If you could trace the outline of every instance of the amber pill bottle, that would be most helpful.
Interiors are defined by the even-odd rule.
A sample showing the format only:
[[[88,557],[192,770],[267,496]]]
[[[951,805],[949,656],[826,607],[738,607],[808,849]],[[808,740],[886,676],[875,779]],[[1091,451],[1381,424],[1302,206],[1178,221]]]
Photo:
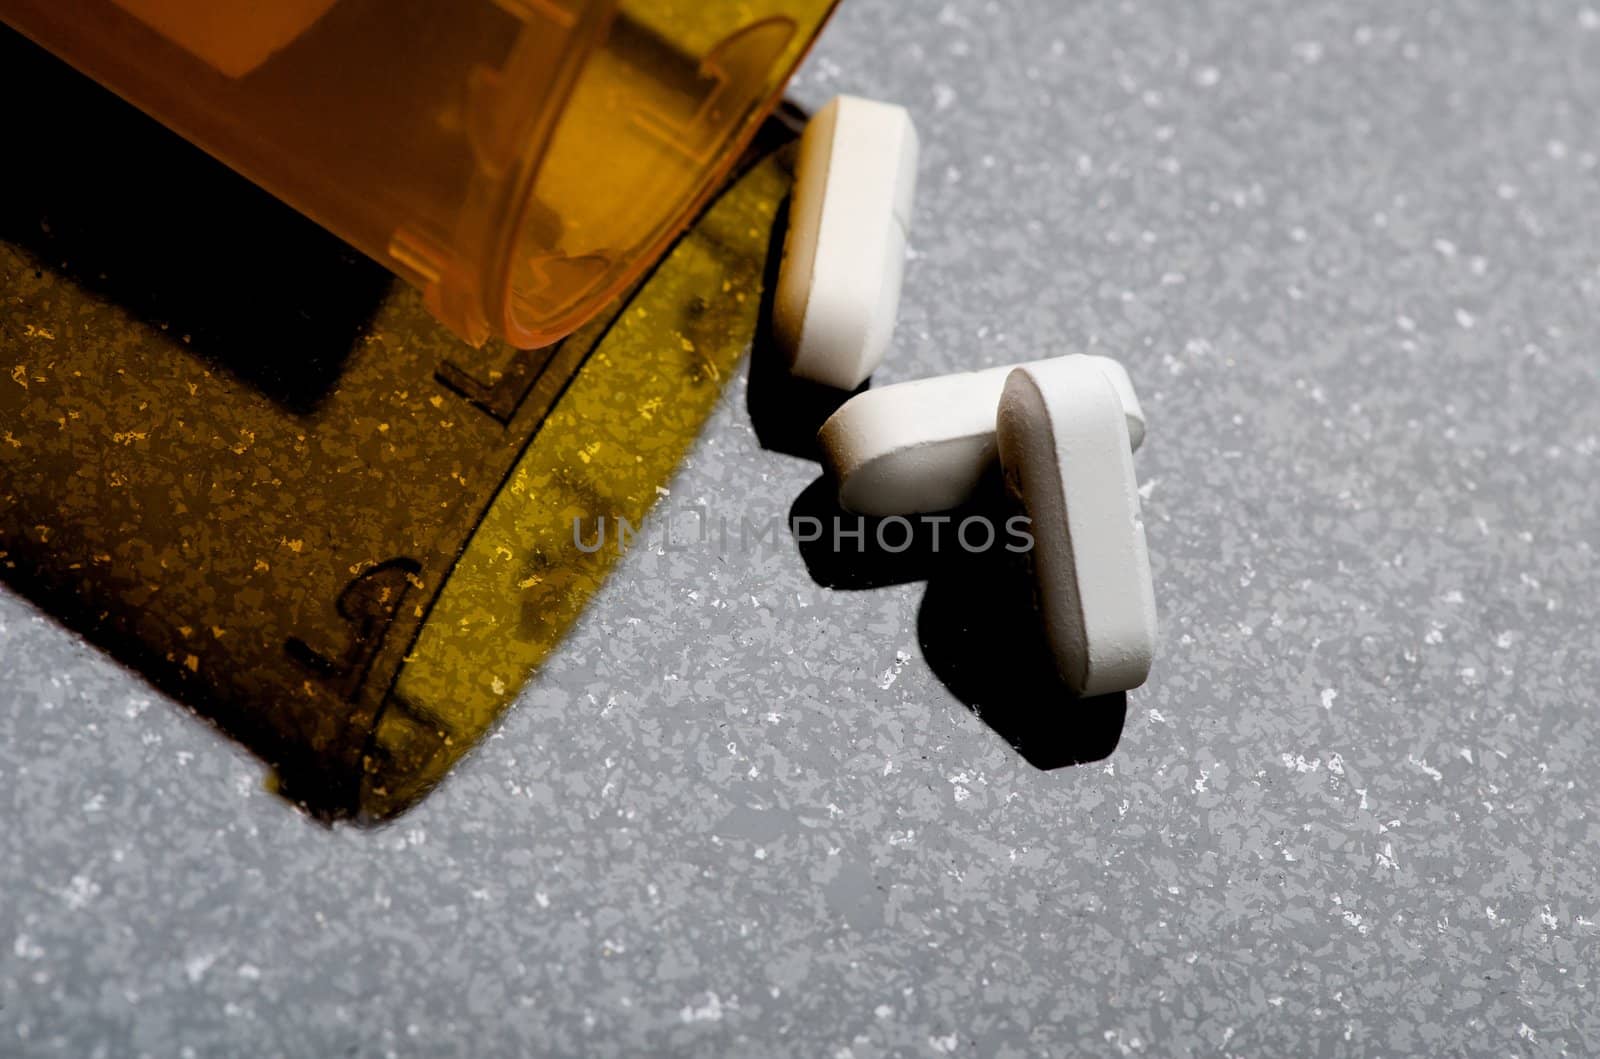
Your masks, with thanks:
[[[496,336],[522,349],[547,345],[573,333],[649,267],[718,186],[823,24],[835,0],[13,0],[0,0],[0,18],[417,286],[434,316],[474,346]],[[107,180],[123,165],[139,165],[138,159],[107,159]]]

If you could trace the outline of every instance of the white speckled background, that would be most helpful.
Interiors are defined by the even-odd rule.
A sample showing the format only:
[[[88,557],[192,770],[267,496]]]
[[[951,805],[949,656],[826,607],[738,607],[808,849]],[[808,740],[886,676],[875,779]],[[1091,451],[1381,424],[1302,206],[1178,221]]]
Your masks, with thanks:
[[[1458,1054],[1579,1055],[1600,1049],[1600,801],[1592,775],[1600,728],[1600,483],[1600,11],[1585,0],[1383,2],[937,3],[849,0],[794,91],[808,105],[841,90],[905,102],[923,130],[922,190],[901,328],[882,382],[1071,350],[1125,357],[1152,421],[1140,465],[1165,645],[1109,762],[1037,769],[965,704],[1003,657],[951,662],[950,601],[919,582],[843,592],[816,583],[790,540],[770,559],[637,550],[521,705],[435,796],[386,831],[318,827],[263,791],[256,761],[12,596],[0,602],[0,1055],[613,1055]],[[675,486],[666,507],[784,515],[819,474],[814,463],[761,448],[740,380]]]

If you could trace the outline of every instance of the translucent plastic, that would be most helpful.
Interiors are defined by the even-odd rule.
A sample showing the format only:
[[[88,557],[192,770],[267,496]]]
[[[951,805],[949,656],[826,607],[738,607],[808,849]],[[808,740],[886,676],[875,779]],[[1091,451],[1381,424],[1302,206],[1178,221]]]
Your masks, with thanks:
[[[420,287],[437,318],[474,345],[495,335],[523,348],[553,343],[585,323],[659,255],[731,165],[838,0],[0,0],[1,18]],[[107,159],[107,180],[138,159]]]

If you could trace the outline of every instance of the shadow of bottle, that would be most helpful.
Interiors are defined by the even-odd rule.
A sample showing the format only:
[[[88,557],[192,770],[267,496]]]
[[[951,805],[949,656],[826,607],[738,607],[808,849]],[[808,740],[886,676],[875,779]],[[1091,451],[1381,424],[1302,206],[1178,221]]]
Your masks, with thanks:
[[[1020,512],[1005,495],[997,473],[990,473],[968,505],[931,517],[905,519],[913,531],[909,538],[899,520],[859,517],[838,507],[834,483],[825,475],[804,490],[791,508],[789,524],[810,576],[820,585],[839,590],[865,590],[924,581],[928,587],[918,614],[918,643],[929,666],[945,687],[1037,769],[1048,770],[1107,759],[1119,744],[1128,705],[1125,693],[1087,698],[1074,695],[1057,674],[1037,607],[1030,562],[1020,538],[1008,537],[1006,523]],[[994,530],[975,529],[962,544],[961,526],[969,520],[981,520]]]
[[[0,28],[0,84],[13,100],[50,98],[50,107],[13,107],[7,142],[19,147],[0,168],[0,356],[0,580],[259,755],[284,795],[321,819],[390,820],[424,798],[501,716],[592,599],[617,560],[615,551],[587,557],[571,546],[574,516],[643,518],[713,411],[754,333],[770,229],[790,179],[774,155],[794,139],[789,123],[770,121],[712,202],[634,289],[562,342],[540,350],[470,349],[430,317],[420,294],[298,214],[7,30]]]

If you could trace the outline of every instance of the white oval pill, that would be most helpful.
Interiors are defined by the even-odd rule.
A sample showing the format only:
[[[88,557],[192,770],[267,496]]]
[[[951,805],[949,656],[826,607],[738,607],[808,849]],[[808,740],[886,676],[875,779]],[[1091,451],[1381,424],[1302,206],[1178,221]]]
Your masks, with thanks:
[[[919,146],[914,124],[904,107],[841,95],[822,109],[808,124],[800,143],[786,239],[773,308],[774,333],[796,376],[846,390],[858,387],[883,360],[898,314],[903,266],[915,191]]]
[[[1061,677],[1080,695],[1097,695],[1128,690],[1142,685],[1149,674],[1157,633],[1153,586],[1125,415],[1115,387],[1088,357],[1066,357],[1013,370],[1005,383],[997,419],[998,448],[1008,488],[1020,498],[1030,518],[1034,544],[1032,559],[1048,637]]]
[[[996,455],[995,429],[997,409],[1012,366],[919,380],[866,391],[850,399],[822,425],[818,438],[824,459],[839,486],[839,504],[849,511],[872,516],[906,515],[949,509],[967,501]],[[1126,369],[1112,358],[1083,357],[1098,366],[1121,398],[1132,448],[1137,448],[1144,438],[1144,416]]]

